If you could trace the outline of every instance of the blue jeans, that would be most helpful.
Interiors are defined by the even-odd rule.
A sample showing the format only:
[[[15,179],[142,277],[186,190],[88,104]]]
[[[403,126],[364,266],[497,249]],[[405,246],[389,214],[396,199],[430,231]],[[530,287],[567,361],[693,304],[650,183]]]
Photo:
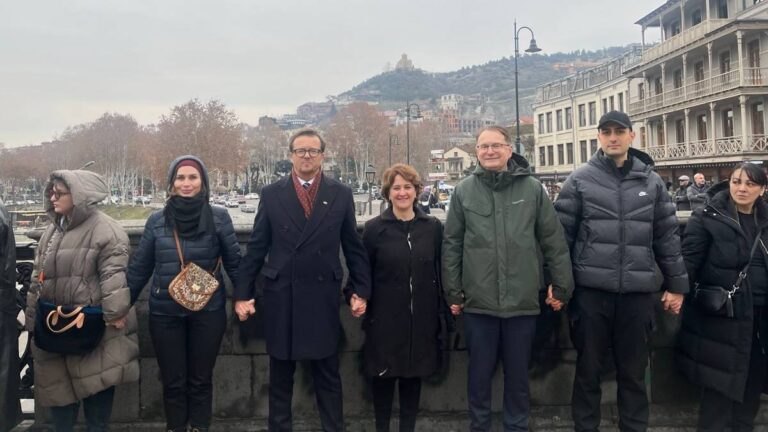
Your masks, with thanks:
[[[114,385],[100,392],[85,398],[82,400],[87,427],[87,432],[98,432],[107,431],[108,425],[111,414],[114,396]],[[78,415],[80,401],[66,406],[51,407],[51,413],[54,426],[56,432],[72,432]]]
[[[537,316],[523,316],[507,318],[500,318],[482,314],[464,313],[464,320],[469,358],[468,383],[468,397],[470,416],[470,432],[486,432],[491,430],[492,417],[491,406],[491,383],[499,357],[501,357],[504,375],[503,419],[504,431],[523,431],[528,430],[530,407],[528,368],[536,325]]]

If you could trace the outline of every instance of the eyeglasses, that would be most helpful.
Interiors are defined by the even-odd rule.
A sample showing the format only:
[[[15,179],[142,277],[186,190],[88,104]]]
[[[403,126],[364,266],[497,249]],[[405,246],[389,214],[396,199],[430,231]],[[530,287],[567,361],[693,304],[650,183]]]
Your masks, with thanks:
[[[293,148],[292,153],[300,157],[304,157],[308,154],[313,158],[318,156],[318,155],[322,153],[321,149],[312,148],[306,149],[308,148],[300,148],[298,149],[294,149]]]
[[[492,149],[495,151],[499,150],[505,147],[509,147],[509,145],[507,144],[498,143],[494,143],[492,144],[481,144],[476,146],[477,150],[484,151],[489,151],[487,150]]]
[[[63,196],[72,194],[70,192],[52,191],[51,192],[51,196],[58,200]]]

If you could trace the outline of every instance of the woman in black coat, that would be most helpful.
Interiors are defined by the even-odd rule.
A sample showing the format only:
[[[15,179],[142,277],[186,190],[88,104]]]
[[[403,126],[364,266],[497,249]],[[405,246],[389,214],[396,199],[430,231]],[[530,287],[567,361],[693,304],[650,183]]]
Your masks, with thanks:
[[[752,430],[754,421],[766,381],[766,344],[765,336],[768,298],[768,207],[762,197],[768,183],[765,173],[759,165],[744,163],[735,168],[729,179],[713,187],[708,193],[710,200],[708,206],[694,211],[688,223],[682,249],[692,288],[686,299],[677,349],[677,362],[681,372],[702,389],[698,426],[698,431],[723,431],[729,426],[735,431]],[[735,316],[731,318],[705,313],[694,301],[696,284],[731,288],[748,262],[750,264],[745,279],[733,299]],[[757,235],[761,238],[753,255],[749,255]]]
[[[363,235],[363,242],[367,250],[372,271],[372,291],[363,325],[365,331],[364,360],[366,374],[372,378],[372,385],[377,431],[389,431],[395,382],[399,380],[400,431],[414,431],[420,396],[421,378],[433,374],[438,367],[441,294],[439,275],[442,226],[438,220],[425,214],[415,203],[422,186],[417,172],[410,165],[396,164],[385,171],[383,177],[382,196],[391,204],[382,214],[366,223]]]
[[[176,431],[206,431],[210,425],[212,412],[212,373],[226,326],[226,298],[221,270],[223,266],[232,282],[236,280],[240,257],[240,250],[231,219],[226,209],[210,206],[208,173],[202,161],[195,156],[187,155],[178,158],[171,163],[168,173],[168,191],[170,195],[163,211],[154,213],[148,218],[138,247],[130,260],[127,277],[133,303],[152,276],[149,303],[149,329],[161,373],[167,430]],[[169,284],[182,269],[174,235],[174,230],[178,235],[185,264],[192,262],[215,275],[220,285],[205,306],[197,311],[190,310],[175,301],[169,294]]]

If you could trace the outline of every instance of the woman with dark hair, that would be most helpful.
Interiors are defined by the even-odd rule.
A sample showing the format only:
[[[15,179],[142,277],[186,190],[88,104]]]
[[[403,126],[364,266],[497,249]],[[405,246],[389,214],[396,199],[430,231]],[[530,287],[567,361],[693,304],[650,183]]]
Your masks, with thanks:
[[[101,175],[85,170],[61,170],[53,172],[44,190],[45,208],[51,221],[39,240],[27,303],[25,325],[30,334],[37,331],[32,349],[35,366],[35,397],[37,406],[49,407],[56,432],[72,431],[82,402],[88,431],[107,431],[111,414],[116,385],[139,380],[137,321],[126,280],[129,242],[126,233],[117,222],[99,210],[97,205],[108,196],[109,188]],[[37,308],[41,305],[97,307],[101,309],[106,327],[97,346],[88,352],[68,353],[39,341],[46,331],[44,327],[35,329],[37,315],[44,319],[55,313],[52,309],[47,315]],[[55,330],[67,328],[62,323]],[[99,338],[94,332],[91,341]],[[55,336],[67,337],[66,332]]]
[[[682,249],[692,289],[686,298],[677,350],[677,362],[681,372],[702,388],[698,425],[698,431],[721,431],[730,426],[734,431],[751,430],[760,404],[760,395],[766,385],[766,339],[759,336],[766,333],[768,294],[768,207],[762,197],[768,183],[768,179],[761,166],[749,163],[742,163],[734,169],[729,178],[708,190],[709,202],[704,208],[695,210],[688,222]],[[732,300],[732,316],[722,312],[712,313],[699,301],[704,297],[696,291],[707,286],[735,290]],[[747,269],[745,279],[739,273]]]
[[[171,431],[186,431],[188,424],[192,431],[207,431],[210,425],[212,413],[212,373],[226,325],[224,281],[220,269],[224,268],[232,281],[236,280],[240,257],[240,251],[231,219],[226,209],[210,206],[208,173],[202,161],[195,156],[187,155],[178,158],[171,163],[168,173],[168,191],[170,195],[163,211],[152,214],[147,220],[142,237],[129,265],[128,282],[134,303],[153,274],[149,300],[149,329],[161,373],[167,429]],[[201,310],[190,310],[171,296],[169,286],[182,269],[182,258],[185,265],[192,263],[214,275],[219,286]]]
[[[383,213],[365,224],[363,239],[372,269],[372,295],[368,303],[363,327],[365,331],[364,360],[366,374],[371,377],[377,431],[389,431],[395,384],[399,382],[400,431],[414,431],[420,398],[421,378],[435,373],[439,363],[439,338],[442,291],[440,283],[440,254],[442,242],[442,225],[438,220],[425,214],[415,203],[423,184],[413,166],[397,164],[384,171],[383,178],[382,195],[390,205]]]

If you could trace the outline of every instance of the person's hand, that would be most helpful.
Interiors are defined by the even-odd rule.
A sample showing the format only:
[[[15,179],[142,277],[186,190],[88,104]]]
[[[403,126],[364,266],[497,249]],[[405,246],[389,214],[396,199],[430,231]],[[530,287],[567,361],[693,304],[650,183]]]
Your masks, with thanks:
[[[683,303],[684,295],[682,294],[678,294],[665,291],[662,296],[661,300],[664,305],[664,310],[670,312],[674,314],[679,314]]]
[[[249,300],[241,300],[235,302],[235,312],[241,322],[247,320],[250,316],[255,314],[255,302],[254,298]]]
[[[456,316],[460,315],[464,306],[462,305],[464,304],[451,304],[450,307],[451,313],[455,316]]]
[[[553,292],[553,287],[550,283],[547,290],[547,297],[545,303],[551,307],[556,312],[561,310],[564,305],[564,303],[554,297]]]
[[[361,316],[366,312],[367,306],[367,300],[358,296],[357,294],[352,294],[350,301],[350,307],[353,317],[357,318]]]
[[[126,323],[127,315],[120,318],[114,320],[110,322],[107,322],[107,325],[112,326],[119,330],[124,328]]]

